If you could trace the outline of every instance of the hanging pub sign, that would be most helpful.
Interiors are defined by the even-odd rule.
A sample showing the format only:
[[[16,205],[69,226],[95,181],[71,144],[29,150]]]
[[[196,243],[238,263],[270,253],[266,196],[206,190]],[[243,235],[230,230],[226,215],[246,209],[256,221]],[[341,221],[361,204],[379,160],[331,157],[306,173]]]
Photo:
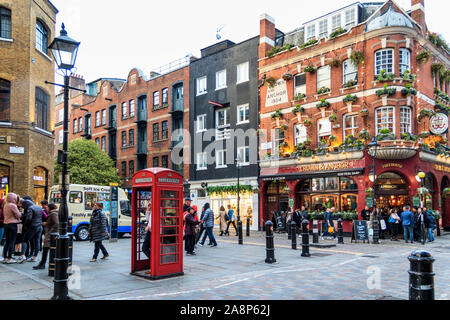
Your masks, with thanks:
[[[366,204],[369,208],[369,209],[373,208],[373,205],[374,201],[372,197],[368,196],[366,198]]]
[[[438,112],[437,114],[430,118],[430,132],[434,135],[440,135],[448,133],[449,123],[448,116],[449,115],[443,112]]]
[[[420,202],[420,197],[415,196],[414,198],[413,196],[413,207],[420,207],[421,201]]]

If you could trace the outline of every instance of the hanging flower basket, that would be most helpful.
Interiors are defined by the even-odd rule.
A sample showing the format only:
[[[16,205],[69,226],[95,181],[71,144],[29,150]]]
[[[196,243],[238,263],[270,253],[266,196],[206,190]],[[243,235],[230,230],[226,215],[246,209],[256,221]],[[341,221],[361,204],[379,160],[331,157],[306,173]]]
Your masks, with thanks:
[[[443,197],[447,199],[448,198],[450,198],[450,188],[445,188],[443,191]]]
[[[283,74],[282,78],[286,81],[288,81],[292,79],[293,77],[294,76],[290,73],[286,73],[284,74]]]
[[[304,124],[305,127],[309,128],[313,125],[312,124],[311,120],[307,119],[305,119]]]
[[[369,110],[367,109],[363,109],[360,111],[360,115],[363,117],[368,117],[369,115]]]

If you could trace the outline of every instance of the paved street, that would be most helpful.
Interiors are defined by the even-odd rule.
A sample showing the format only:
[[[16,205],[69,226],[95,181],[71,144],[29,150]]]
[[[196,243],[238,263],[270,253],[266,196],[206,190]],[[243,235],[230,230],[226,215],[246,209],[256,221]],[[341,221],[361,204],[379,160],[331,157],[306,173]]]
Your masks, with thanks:
[[[298,251],[292,250],[286,235],[276,235],[275,242],[277,263],[272,265],[265,264],[265,239],[263,233],[254,233],[251,238],[244,238],[244,246],[238,246],[236,237],[218,237],[218,248],[198,247],[196,257],[185,256],[185,276],[153,282],[129,275],[131,238],[125,238],[114,244],[105,243],[111,255],[108,260],[89,264],[93,249],[92,243],[75,242],[74,265],[81,269],[81,287],[70,290],[70,295],[75,299],[119,299],[157,300],[161,299],[192,300],[257,300],[261,299],[278,300],[300,300],[304,299],[321,300],[349,300],[408,299],[408,274],[409,266],[408,255],[415,249],[428,249],[436,259],[434,266],[435,273],[436,299],[443,300],[450,300],[450,234],[445,234],[433,243],[424,246],[417,244],[393,243],[385,239],[382,245],[350,244],[350,238],[345,239],[346,244],[327,249],[319,249],[311,248],[312,258],[301,258],[301,238],[298,239]],[[47,277],[47,271],[33,271],[31,262],[18,265],[0,265],[0,299],[16,300],[21,299],[49,299],[53,292],[52,278]]]

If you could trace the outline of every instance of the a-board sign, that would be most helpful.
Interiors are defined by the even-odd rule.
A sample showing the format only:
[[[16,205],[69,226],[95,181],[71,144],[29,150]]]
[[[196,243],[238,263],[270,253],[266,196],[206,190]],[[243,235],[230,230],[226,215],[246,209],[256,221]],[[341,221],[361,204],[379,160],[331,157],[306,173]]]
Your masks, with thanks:
[[[369,239],[369,231],[368,221],[360,221],[356,220],[354,221],[353,222],[353,234],[352,241],[368,241]]]

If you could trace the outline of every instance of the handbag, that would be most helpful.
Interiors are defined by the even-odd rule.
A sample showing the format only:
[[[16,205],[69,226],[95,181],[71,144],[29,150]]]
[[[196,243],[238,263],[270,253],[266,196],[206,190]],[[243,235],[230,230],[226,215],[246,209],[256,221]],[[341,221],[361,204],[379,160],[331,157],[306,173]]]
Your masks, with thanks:
[[[333,234],[335,233],[334,227],[330,226],[328,229],[328,233]]]
[[[387,228],[386,223],[384,219],[381,219],[380,222],[381,230],[386,230]]]

